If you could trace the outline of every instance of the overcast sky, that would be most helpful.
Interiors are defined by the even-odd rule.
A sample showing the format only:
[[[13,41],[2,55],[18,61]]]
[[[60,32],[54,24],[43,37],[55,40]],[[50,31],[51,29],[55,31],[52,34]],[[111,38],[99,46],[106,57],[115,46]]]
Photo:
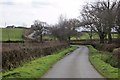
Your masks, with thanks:
[[[58,19],[58,17],[62,14],[64,15],[68,18],[77,18],[80,14],[80,10],[81,10],[83,5],[89,2],[94,1],[92,0],[0,0],[0,26],[4,27],[6,22],[6,25],[14,25],[19,26],[17,25],[25,26],[29,26],[34,23],[33,22],[33,21],[38,19],[38,20],[47,22],[49,24],[53,24],[57,23]]]

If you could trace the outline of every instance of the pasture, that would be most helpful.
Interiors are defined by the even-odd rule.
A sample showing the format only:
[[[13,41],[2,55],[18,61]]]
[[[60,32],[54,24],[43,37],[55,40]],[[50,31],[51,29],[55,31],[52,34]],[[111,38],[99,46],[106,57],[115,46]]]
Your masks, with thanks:
[[[78,37],[72,37],[71,40],[79,40],[90,39],[90,34],[86,32],[81,32],[81,35]],[[92,33],[92,39],[99,39],[99,37],[97,33]],[[112,38],[118,38],[118,34],[116,33],[112,33]],[[107,35],[107,37],[108,37],[108,36]]]
[[[23,40],[22,36],[25,30],[26,29],[14,28],[0,28],[0,34],[1,32],[0,36],[0,40],[3,41],[11,40],[15,41],[19,40],[19,41]]]

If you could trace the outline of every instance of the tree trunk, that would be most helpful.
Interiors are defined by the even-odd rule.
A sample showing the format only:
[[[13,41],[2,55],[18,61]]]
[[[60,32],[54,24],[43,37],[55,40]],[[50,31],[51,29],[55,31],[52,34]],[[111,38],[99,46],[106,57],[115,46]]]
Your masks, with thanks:
[[[90,34],[90,40],[92,43],[92,34]]]
[[[108,42],[109,44],[112,43],[112,37],[110,31],[108,34]]]
[[[71,37],[69,35],[68,40],[70,44],[70,41]]]
[[[120,38],[120,27],[117,31],[118,35],[118,38]]]
[[[108,28],[109,26],[108,31],[108,44],[112,43],[112,39],[111,30],[112,26],[111,22],[107,23],[109,24]]]
[[[120,34],[118,34],[118,40],[120,38]]]
[[[103,35],[99,35],[100,39],[100,43],[104,43],[104,36]]]
[[[92,33],[92,28],[91,26],[90,37],[91,42],[92,40],[92,35],[93,31]]]
[[[40,38],[41,43],[42,41],[42,37],[43,37],[41,33]]]

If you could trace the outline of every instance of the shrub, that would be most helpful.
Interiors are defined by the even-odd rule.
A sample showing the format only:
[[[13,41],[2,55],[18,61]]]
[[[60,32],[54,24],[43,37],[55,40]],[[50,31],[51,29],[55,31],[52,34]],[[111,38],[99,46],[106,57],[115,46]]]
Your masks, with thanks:
[[[104,46],[104,50],[111,52],[116,48],[120,46],[116,44],[104,44],[106,45],[102,45]]]
[[[102,60],[106,62],[107,63],[108,63],[112,66],[118,68],[120,68],[120,64],[119,66],[120,62],[119,63],[120,59],[120,48],[116,48],[118,49],[114,49],[113,52],[114,53],[105,52],[103,56],[102,54]]]
[[[45,43],[32,43],[22,44],[22,42],[20,46],[18,43],[14,44],[13,43],[9,45],[7,44],[3,44],[2,57],[2,63],[3,63],[2,65],[3,71],[8,69],[9,70],[16,67],[20,66],[20,65],[28,60],[35,59],[33,58],[44,56],[49,55],[54,52],[58,50],[59,49],[64,48],[68,46],[68,44],[64,42],[49,42]]]
[[[118,44],[103,44],[95,43],[97,44],[92,44],[93,46],[94,47],[99,50],[105,51],[104,55],[102,55],[102,60],[114,67],[118,67],[116,68],[120,67],[119,63],[120,64],[119,60],[120,62],[120,48],[118,48],[120,45]],[[116,50],[116,48],[117,48],[117,49]],[[107,52],[106,53],[106,51],[107,51]],[[112,52],[113,52],[113,53],[112,54]]]
[[[118,44],[104,44],[94,43],[96,44],[92,44],[92,46],[99,50],[101,50],[111,52],[116,48],[120,47],[120,45]]]
[[[117,64],[118,62],[117,67],[120,68],[120,48],[116,48],[118,49],[114,49],[113,52],[113,57],[117,62]]]
[[[120,48],[117,48],[113,50],[113,55],[119,59],[120,59]]]

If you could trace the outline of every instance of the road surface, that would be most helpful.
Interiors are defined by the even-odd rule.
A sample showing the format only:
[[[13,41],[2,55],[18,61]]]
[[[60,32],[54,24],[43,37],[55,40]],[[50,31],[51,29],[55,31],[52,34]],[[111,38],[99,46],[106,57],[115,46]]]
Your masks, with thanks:
[[[88,56],[89,51],[87,47],[83,46],[78,46],[80,47],[73,52],[67,55],[62,59],[55,64],[42,78],[105,78],[99,74],[94,68],[89,61]],[[104,80],[106,79],[101,79]]]
[[[36,32],[34,30],[34,32],[30,34],[27,36],[29,39],[34,39],[32,40],[36,39],[33,37]]]

